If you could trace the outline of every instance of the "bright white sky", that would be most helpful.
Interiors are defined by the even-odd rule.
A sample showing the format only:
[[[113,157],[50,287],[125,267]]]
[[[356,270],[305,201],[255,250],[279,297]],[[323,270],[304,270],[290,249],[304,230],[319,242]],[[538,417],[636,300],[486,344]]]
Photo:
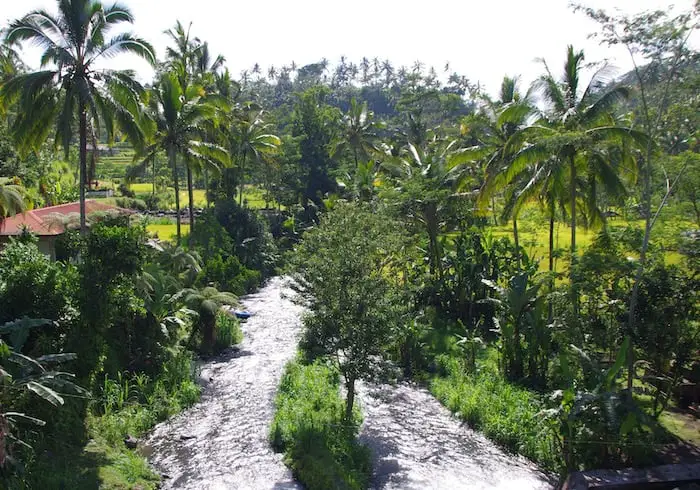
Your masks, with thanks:
[[[133,31],[152,42],[161,58],[168,41],[163,32],[179,19],[185,24],[193,22],[192,34],[208,41],[213,53],[223,54],[232,73],[237,75],[257,62],[265,69],[272,64],[278,67],[294,60],[299,67],[326,57],[334,64],[342,54],[357,63],[364,56],[390,59],[395,66],[408,65],[419,60],[441,72],[447,60],[451,68],[475,82],[479,81],[490,92],[496,92],[504,74],[521,75],[523,82],[528,83],[541,73],[541,66],[534,58],[544,57],[555,74],[559,73],[567,43],[584,49],[588,62],[609,59],[622,73],[632,66],[623,52],[606,48],[586,36],[597,28],[582,14],[574,14],[568,6],[568,0],[347,0],[252,0],[120,0],[132,9],[136,19]],[[0,21],[3,25],[37,7],[56,12],[56,0],[0,0]],[[580,0],[586,4],[597,8],[616,9],[631,13],[649,9],[669,9],[669,0]],[[114,67],[136,69],[144,80],[150,79],[152,73],[146,64],[132,58],[118,58]],[[38,56],[34,50],[25,50],[25,59],[32,65],[38,64]],[[694,0],[676,0],[677,10],[690,8]]]

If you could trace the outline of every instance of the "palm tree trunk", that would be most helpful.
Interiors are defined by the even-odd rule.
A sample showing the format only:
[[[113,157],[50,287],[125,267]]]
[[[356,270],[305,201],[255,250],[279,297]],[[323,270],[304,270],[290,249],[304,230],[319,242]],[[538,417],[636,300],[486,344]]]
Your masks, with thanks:
[[[570,185],[571,213],[571,264],[573,267],[576,257],[575,258],[576,251],[576,171],[574,154],[570,155],[570,165],[571,181]]]
[[[210,206],[209,186],[208,171],[206,166],[203,170],[203,174],[205,191],[206,204],[207,210]]]
[[[575,319],[578,315],[578,297],[577,286],[574,282],[574,266],[576,262],[576,178],[575,155],[573,152],[570,157],[571,189],[570,187],[571,197],[571,248],[570,271],[570,284],[574,317]]]
[[[355,391],[355,380],[351,378],[346,380],[346,388],[347,392],[346,399],[346,405],[345,418],[348,422],[352,420],[352,413],[354,405]]]
[[[240,166],[240,183],[239,206],[243,207],[242,206],[243,195],[244,187],[245,169],[244,165],[245,165],[246,154],[245,149],[242,154]]]
[[[520,269],[521,261],[520,249],[519,244],[519,239],[517,223],[517,219],[514,215],[513,220],[513,232],[516,251],[516,258],[517,268]]]
[[[493,214],[494,224],[496,226],[498,226],[498,219],[496,209],[495,197],[492,197],[492,200],[491,205]]]
[[[82,234],[87,233],[86,216],[85,187],[86,182],[87,168],[87,116],[85,104],[81,101],[79,105],[79,138],[80,142],[79,155],[79,192],[80,214],[80,229]]]
[[[550,294],[554,289],[555,283],[553,274],[554,272],[554,231],[555,227],[554,210],[554,206],[552,203],[550,208],[549,231],[549,258],[550,286],[549,284]],[[553,316],[553,306],[551,298],[548,307],[548,323],[551,323]]]
[[[175,150],[174,146],[168,149],[169,153],[170,164],[173,171],[173,180],[175,192],[176,221],[176,241],[177,245],[181,245],[181,224],[180,207],[179,184]]]
[[[188,206],[190,225],[190,234],[194,227],[193,189],[193,184],[192,173],[191,169],[188,164],[187,169],[187,177],[188,197],[189,201]]]
[[[155,153],[152,158],[152,195],[155,196],[156,192],[156,158]]]

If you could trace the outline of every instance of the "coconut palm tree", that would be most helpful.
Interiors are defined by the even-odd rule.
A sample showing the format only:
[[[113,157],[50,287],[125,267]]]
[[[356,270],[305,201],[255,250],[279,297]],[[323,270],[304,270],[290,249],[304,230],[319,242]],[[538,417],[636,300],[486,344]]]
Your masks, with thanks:
[[[98,0],[60,0],[58,4],[58,14],[54,15],[44,10],[35,10],[11,22],[5,33],[5,41],[12,44],[26,41],[43,48],[40,71],[16,75],[5,82],[0,90],[0,101],[18,104],[17,117],[14,124],[14,134],[20,149],[26,151],[37,149],[54,127],[56,142],[62,144],[67,158],[78,120],[80,164],[79,177],[81,229],[85,231],[85,190],[87,174],[87,148],[88,128],[104,129],[111,141],[116,124],[138,147],[141,141],[138,123],[140,97],[143,91],[131,72],[101,69],[100,63],[125,53],[135,54],[155,65],[155,54],[149,43],[129,33],[120,33],[108,38],[111,31],[125,23],[132,24],[135,18],[127,7],[117,3],[106,7]]]
[[[212,87],[215,83],[215,72],[223,63],[223,57],[218,57],[212,61],[209,53],[208,44],[204,43],[197,37],[192,38],[190,34],[192,22],[185,31],[183,24],[178,20],[173,28],[165,31],[166,35],[172,40],[173,44],[166,49],[167,66],[171,72],[176,73],[183,93],[187,93],[190,84],[197,84],[204,90]],[[190,226],[194,226],[193,197],[194,193],[193,182],[193,167],[202,170],[195,161],[185,157],[186,177]],[[213,71],[211,73],[207,72],[210,67]]]
[[[230,159],[225,149],[206,140],[211,120],[216,117],[217,110],[214,105],[206,101],[203,87],[192,84],[184,91],[177,74],[168,71],[149,92],[149,119],[144,125],[144,132],[149,134],[150,143],[137,152],[137,158],[149,161],[156,156],[159,151],[164,151],[168,157],[169,164],[173,172],[177,218],[177,244],[181,242],[181,226],[178,163],[178,157],[191,165],[195,165],[217,172],[221,165],[229,165]],[[190,197],[190,219],[192,224],[194,215]]]
[[[359,163],[368,161],[372,153],[378,151],[375,142],[377,138],[376,130],[379,126],[373,119],[374,115],[373,112],[368,110],[367,102],[360,103],[353,97],[350,103],[350,107],[347,113],[343,116],[342,123],[342,132],[339,140],[334,147],[333,154],[336,155],[346,151],[351,152],[354,158],[354,162],[355,168],[358,168]]]
[[[583,67],[584,55],[582,51],[576,52],[572,46],[568,46],[563,76],[560,80],[555,79],[545,63],[545,73],[538,81],[536,87],[540,89],[547,106],[543,119],[515,134],[509,143],[509,148],[517,147],[521,148],[512,159],[507,173],[511,178],[517,175],[529,165],[541,162],[562,166],[562,169],[552,170],[548,175],[566,178],[569,190],[568,205],[571,223],[571,260],[575,261],[578,189],[585,187],[586,181],[601,181],[612,190],[619,189],[619,180],[612,177],[617,173],[613,166],[605,164],[605,159],[600,157],[601,151],[611,145],[620,147],[629,143],[643,144],[646,139],[645,135],[620,124],[612,112],[614,104],[628,96],[629,88],[620,85],[610,86],[606,84],[605,67],[596,71],[587,86],[582,90],[580,83]],[[584,181],[580,177],[580,172],[598,172]]]
[[[259,163],[265,154],[272,154],[276,152],[281,144],[280,138],[271,133],[272,125],[264,121],[265,112],[255,103],[247,103],[238,110],[231,113],[228,131],[229,142],[232,156],[234,154],[238,166],[240,191],[239,196],[239,205],[242,205],[245,180],[246,165],[250,159]]]
[[[482,116],[486,124],[479,124],[479,143],[474,152],[474,156],[485,155],[485,176],[484,183],[481,189],[479,203],[484,206],[490,199],[494,208],[494,195],[498,192],[503,191],[510,183],[504,178],[513,153],[512,149],[508,148],[508,142],[517,132],[527,126],[529,119],[534,113],[535,109],[530,98],[530,94],[521,95],[518,89],[518,77],[507,77],[503,79],[498,101],[484,96],[484,105],[482,109]],[[517,208],[513,207],[516,212],[504,214],[504,217],[512,217],[514,238],[517,248],[519,244],[517,228]]]

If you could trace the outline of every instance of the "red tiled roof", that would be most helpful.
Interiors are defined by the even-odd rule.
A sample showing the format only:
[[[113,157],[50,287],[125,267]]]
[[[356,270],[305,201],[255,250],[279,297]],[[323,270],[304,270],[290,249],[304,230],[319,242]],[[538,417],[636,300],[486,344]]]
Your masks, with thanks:
[[[56,214],[65,215],[76,214],[80,213],[80,202],[74,202],[55,206],[40,208],[32,210],[7,218],[0,220],[0,236],[17,235],[21,234],[22,230],[26,225],[34,234],[41,236],[53,236],[63,234],[63,227],[54,223],[46,218]],[[114,210],[124,213],[131,213],[131,211],[92,200],[86,200],[86,214],[91,214],[95,212]]]

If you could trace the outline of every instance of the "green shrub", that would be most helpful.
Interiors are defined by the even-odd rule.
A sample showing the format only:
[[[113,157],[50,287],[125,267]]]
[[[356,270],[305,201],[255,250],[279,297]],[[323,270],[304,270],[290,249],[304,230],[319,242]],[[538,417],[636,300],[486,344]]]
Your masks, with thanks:
[[[147,211],[148,207],[145,201],[141,199],[132,198],[128,197],[120,197],[115,199],[115,202],[118,207],[129,209],[132,209],[140,211]]]
[[[135,193],[131,190],[127,184],[122,183],[118,185],[118,189],[119,193],[126,198],[135,198]]]
[[[249,269],[242,265],[236,256],[232,256],[224,257],[220,254],[214,256],[207,260],[200,274],[198,281],[202,286],[209,285],[213,285],[218,289],[224,291],[228,291],[238,296],[245,294],[253,290],[260,285],[261,279],[261,272]]]
[[[276,400],[276,411],[270,433],[271,442],[277,451],[284,451],[286,464],[292,469],[294,476],[310,490],[323,489],[366,489],[371,471],[369,450],[357,442],[356,437],[361,421],[359,410],[355,410],[355,417],[350,425],[344,418],[345,404],[339,393],[339,375],[337,371],[319,362],[309,365],[302,365],[296,360],[287,365]]]
[[[465,374],[462,364],[455,359],[442,359],[442,364],[448,372],[445,377],[435,377],[430,384],[431,392],[446,406],[472,427],[483,432],[487,437],[509,450],[523,455],[549,470],[559,469],[561,463],[554,445],[554,439],[541,422],[540,412],[545,408],[538,396],[529,390],[509,383],[494,371],[484,370],[475,375]]]
[[[175,196],[174,190],[170,189],[165,191],[160,191],[155,194],[140,195],[149,210],[155,211],[156,210],[165,210],[174,208]]]
[[[215,352],[219,352],[231,346],[239,343],[243,340],[243,336],[238,319],[232,315],[223,311],[219,311],[216,316],[215,333],[215,341],[214,348]]]

